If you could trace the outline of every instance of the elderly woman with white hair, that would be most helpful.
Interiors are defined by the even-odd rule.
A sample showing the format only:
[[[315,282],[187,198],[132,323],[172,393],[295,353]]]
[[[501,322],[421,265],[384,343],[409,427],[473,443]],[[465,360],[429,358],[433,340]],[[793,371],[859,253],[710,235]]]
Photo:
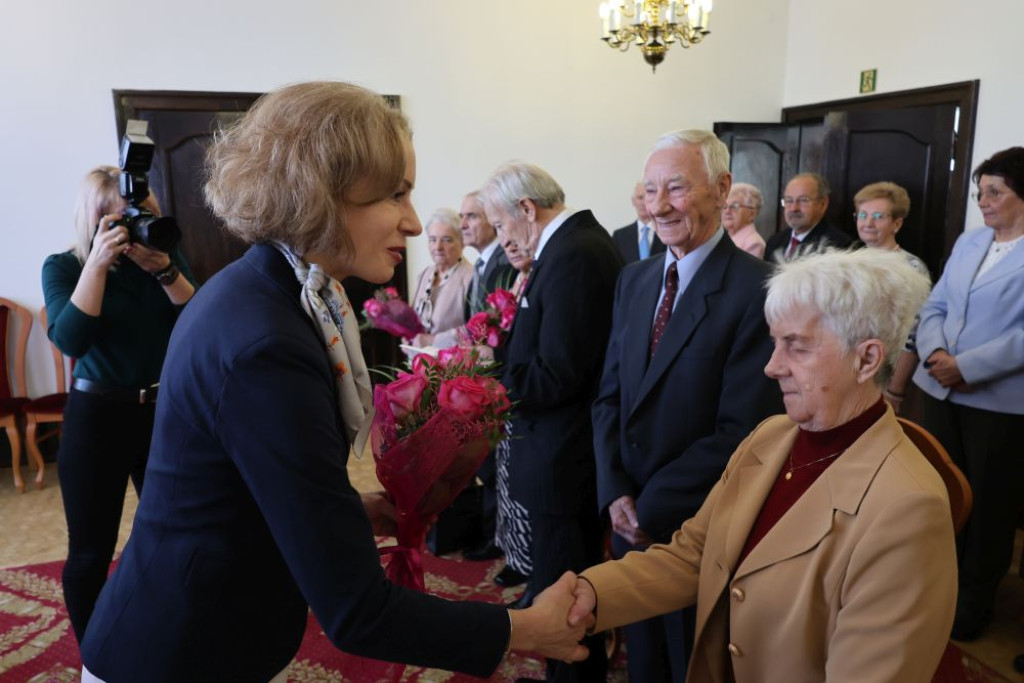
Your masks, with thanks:
[[[463,239],[461,229],[461,219],[453,209],[441,208],[434,212],[426,224],[428,246],[433,263],[420,273],[412,298],[412,304],[426,331],[414,337],[413,344],[417,346],[433,346],[444,348],[455,345],[459,340],[457,330],[465,324],[465,305],[474,272],[473,266],[463,258]]]
[[[701,509],[676,532],[671,541],[586,570],[576,586],[577,602],[570,613],[571,624],[596,609],[598,631],[697,604],[697,632],[688,681],[808,681],[815,680],[930,681],[948,641],[954,610],[957,581],[954,535],[947,493],[938,474],[905,435],[881,393],[920,305],[928,295],[929,281],[896,252],[861,251],[816,253],[780,266],[770,282],[765,310],[776,349],[764,371],[780,383],[787,414],[766,419],[739,447]]]
[[[730,238],[737,247],[760,259],[764,256],[766,242],[758,232],[754,223],[763,205],[763,196],[758,188],[748,183],[734,183],[731,188],[722,212],[721,221]]]

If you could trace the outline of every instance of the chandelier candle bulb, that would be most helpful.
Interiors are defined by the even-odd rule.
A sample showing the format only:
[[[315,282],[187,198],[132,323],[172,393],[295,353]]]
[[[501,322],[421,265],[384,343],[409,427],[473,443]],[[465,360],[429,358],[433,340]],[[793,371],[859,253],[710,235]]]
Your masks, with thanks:
[[[670,26],[676,23],[676,4],[675,0],[670,0],[667,8],[665,12],[665,19],[666,23]]]
[[[634,3],[634,12],[633,25],[640,26],[643,22],[643,2],[638,1]]]

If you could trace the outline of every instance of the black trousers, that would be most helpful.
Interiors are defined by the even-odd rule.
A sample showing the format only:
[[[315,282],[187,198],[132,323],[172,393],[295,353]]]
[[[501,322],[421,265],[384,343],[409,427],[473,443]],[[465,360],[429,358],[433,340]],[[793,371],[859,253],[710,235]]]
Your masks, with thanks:
[[[558,580],[564,572],[570,570],[577,573],[601,561],[602,530],[595,506],[584,505],[585,512],[561,515],[530,512],[532,543],[533,573],[531,579],[531,589],[538,593]],[[597,634],[584,639],[583,644],[589,648],[590,654],[586,660],[573,664],[552,660],[547,661],[547,681],[561,683],[604,683],[607,675],[607,658],[604,634]]]
[[[655,683],[685,683],[688,663],[693,648],[695,629],[696,605],[622,627],[626,642],[628,680]],[[631,544],[622,537],[612,531],[612,552],[617,559],[622,557],[628,552],[642,549]]]
[[[1024,416],[990,411],[939,400],[926,396],[924,425],[945,447],[954,463],[962,470],[971,486],[973,497],[972,512],[958,539],[959,591],[957,611],[959,617],[979,616],[990,613],[998,585],[1007,572],[1011,563],[1018,516],[1024,502]]]
[[[58,454],[58,472],[69,537],[68,558],[63,570],[62,579],[65,601],[76,639],[81,642],[99,594],[106,580],[116,544],[128,480],[132,479],[137,493],[141,493],[153,426],[155,405],[113,401],[93,394],[72,390],[65,409],[61,443]]]

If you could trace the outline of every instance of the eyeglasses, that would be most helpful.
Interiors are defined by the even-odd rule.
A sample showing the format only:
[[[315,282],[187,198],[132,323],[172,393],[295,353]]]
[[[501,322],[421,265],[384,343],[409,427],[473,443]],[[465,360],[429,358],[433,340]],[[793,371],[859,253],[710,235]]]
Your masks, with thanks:
[[[806,196],[802,196],[797,198],[787,197],[780,200],[780,206],[787,208],[791,207],[795,204],[799,205],[803,207],[807,206],[819,200],[816,198]]]
[[[875,212],[869,213],[862,211],[853,214],[854,218],[859,221],[865,221],[869,218],[875,221],[881,221],[891,217],[891,214],[880,212]]]
[[[998,200],[1001,196],[1008,193],[1008,191],[999,190],[994,188],[985,189],[971,194],[972,198],[977,202],[979,202],[983,199],[994,201]]]
[[[755,206],[745,205],[735,202],[724,205],[724,209],[729,210],[736,211],[742,208],[754,210]]]

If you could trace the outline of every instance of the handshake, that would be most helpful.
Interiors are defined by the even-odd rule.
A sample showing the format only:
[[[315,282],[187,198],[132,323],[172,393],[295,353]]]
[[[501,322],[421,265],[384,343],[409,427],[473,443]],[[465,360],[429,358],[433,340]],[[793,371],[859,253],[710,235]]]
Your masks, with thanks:
[[[573,572],[569,571],[535,598],[531,607],[524,610],[509,610],[512,627],[510,649],[535,652],[547,658],[570,662],[583,661],[589,654],[589,650],[580,643],[584,636],[595,624],[596,593],[590,583],[577,577]]]

